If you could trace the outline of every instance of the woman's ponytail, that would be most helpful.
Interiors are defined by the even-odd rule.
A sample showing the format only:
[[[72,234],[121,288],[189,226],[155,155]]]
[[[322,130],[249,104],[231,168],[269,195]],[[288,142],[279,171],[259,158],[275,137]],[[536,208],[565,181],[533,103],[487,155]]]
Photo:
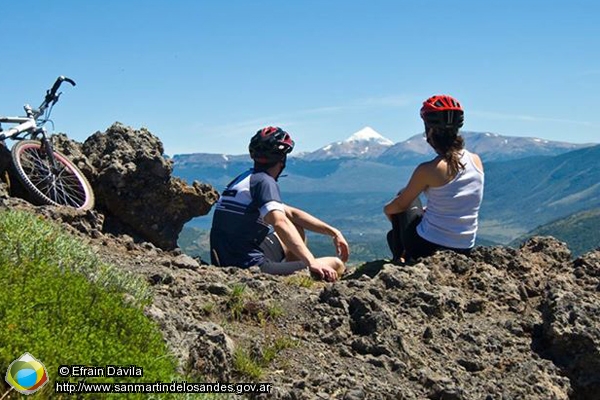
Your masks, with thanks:
[[[432,128],[431,136],[428,140],[436,152],[447,162],[449,175],[454,176],[465,169],[465,165],[460,160],[460,156],[459,152],[464,148],[464,138],[459,134],[458,129],[452,128]]]

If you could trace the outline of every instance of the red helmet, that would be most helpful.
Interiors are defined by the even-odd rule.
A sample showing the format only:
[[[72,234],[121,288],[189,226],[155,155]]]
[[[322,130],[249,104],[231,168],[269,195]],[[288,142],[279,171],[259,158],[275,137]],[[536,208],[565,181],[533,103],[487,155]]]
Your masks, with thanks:
[[[436,95],[425,100],[421,109],[420,112],[421,117],[427,127],[450,128],[459,128],[463,126],[464,120],[464,112],[459,102],[450,96],[446,95]]]
[[[269,126],[258,131],[252,138],[249,145],[249,150],[251,158],[255,161],[261,163],[268,163],[282,160],[294,149],[294,142],[289,134],[285,131],[278,127]]]

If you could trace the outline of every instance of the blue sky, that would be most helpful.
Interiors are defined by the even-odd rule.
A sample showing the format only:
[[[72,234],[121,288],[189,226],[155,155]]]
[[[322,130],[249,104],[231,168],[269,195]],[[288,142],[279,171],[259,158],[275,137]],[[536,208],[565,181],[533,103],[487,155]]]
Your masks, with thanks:
[[[600,121],[596,118],[600,88],[600,4],[596,1],[334,1],[244,1],[34,0],[26,2],[6,1],[0,7],[2,18],[0,81],[0,115],[21,115],[23,102],[38,106],[43,94],[58,75],[66,75],[78,81],[75,88],[64,87],[64,95],[52,114],[56,129],[81,142],[95,131],[103,131],[116,120],[136,128],[144,126],[162,139],[167,154],[202,152],[237,154],[245,153],[250,136],[263,125],[280,125],[294,136],[298,151],[314,150],[331,142],[344,139],[367,124],[396,143],[423,131],[418,111],[423,100],[434,93],[452,94],[465,106],[465,130],[493,132],[511,136],[530,136],[574,142],[600,142]]]

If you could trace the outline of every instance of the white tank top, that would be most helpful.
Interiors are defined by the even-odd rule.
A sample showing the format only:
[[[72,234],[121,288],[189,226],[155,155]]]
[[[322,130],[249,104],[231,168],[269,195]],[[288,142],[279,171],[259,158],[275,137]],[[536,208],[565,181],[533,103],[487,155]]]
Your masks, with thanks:
[[[451,182],[439,187],[430,187],[425,192],[427,199],[427,207],[422,220],[417,228],[418,234],[423,238],[433,243],[452,248],[461,249],[466,249],[474,246],[478,224],[478,213],[483,198],[484,174],[474,163],[471,154],[467,150],[463,150],[460,157],[460,161],[465,167]]]

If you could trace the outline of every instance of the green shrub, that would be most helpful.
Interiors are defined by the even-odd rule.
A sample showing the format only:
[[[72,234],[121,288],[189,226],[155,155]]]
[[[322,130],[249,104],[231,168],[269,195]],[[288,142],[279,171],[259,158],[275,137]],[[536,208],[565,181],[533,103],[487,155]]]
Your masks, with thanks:
[[[150,292],[143,282],[121,272],[112,266],[102,263],[90,248],[77,239],[63,231],[60,226],[25,212],[0,211],[0,374],[4,377],[10,363],[27,351],[45,365],[50,382],[37,394],[35,398],[61,398],[54,390],[59,365],[75,364],[92,366],[119,365],[135,365],[143,368],[143,378],[85,378],[89,382],[149,382],[178,380],[173,357],[169,355],[160,332],[155,324],[144,315],[142,308],[150,299]],[[9,389],[3,378],[0,382],[0,399]],[[117,398],[149,398],[149,395],[121,395]],[[24,397],[14,390],[3,399]],[[92,394],[87,398],[105,398],[110,396],[101,394]],[[125,292],[135,300],[124,302]],[[82,378],[70,378],[71,383]]]
[[[122,271],[107,263],[103,263],[90,247],[66,232],[57,224],[46,220],[42,217],[20,211],[5,211],[0,213],[0,260],[13,265],[19,265],[34,262],[40,265],[49,265],[56,268],[61,272],[69,271],[79,273],[83,275],[100,286],[112,291],[123,292],[130,294],[135,302],[146,305],[151,299],[151,291],[147,284],[140,278]]]

